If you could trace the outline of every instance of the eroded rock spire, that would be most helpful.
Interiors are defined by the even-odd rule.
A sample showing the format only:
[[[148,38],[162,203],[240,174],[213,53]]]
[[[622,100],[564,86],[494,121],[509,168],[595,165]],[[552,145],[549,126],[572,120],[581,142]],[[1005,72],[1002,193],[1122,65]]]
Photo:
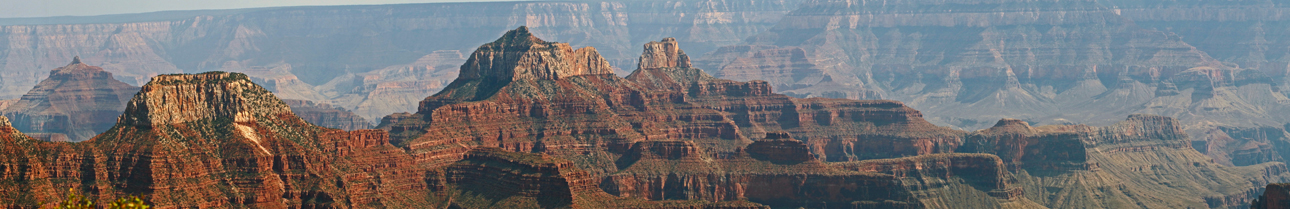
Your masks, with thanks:
[[[644,52],[641,56],[638,65],[638,69],[665,68],[679,67],[688,68],[691,66],[688,56],[679,47],[677,41],[673,38],[669,37],[657,42],[652,41],[644,45]]]

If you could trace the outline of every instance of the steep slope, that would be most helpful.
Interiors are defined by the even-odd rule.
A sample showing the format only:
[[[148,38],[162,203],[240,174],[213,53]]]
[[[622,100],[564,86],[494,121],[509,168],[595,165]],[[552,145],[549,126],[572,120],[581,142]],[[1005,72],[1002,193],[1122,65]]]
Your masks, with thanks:
[[[712,0],[614,1],[537,1],[293,7],[208,11],[169,12],[105,17],[66,17],[18,21],[23,23],[0,26],[0,75],[5,81],[0,86],[0,98],[15,98],[46,75],[37,70],[61,66],[73,56],[80,55],[86,62],[104,67],[129,84],[142,85],[153,75],[213,71],[243,72],[283,98],[332,103],[374,120],[390,113],[415,111],[417,101],[440,90],[455,78],[456,68],[465,59],[459,55],[496,36],[501,31],[522,25],[532,28],[534,33],[567,41],[576,46],[595,46],[614,66],[633,66],[641,43],[668,37],[683,37],[700,54],[721,45],[732,44],[774,25],[778,18],[794,8],[800,0],[752,0],[720,1]],[[32,22],[60,23],[52,25],[24,25]]]
[[[48,78],[42,81],[18,100],[1,111],[6,117],[11,118],[15,128],[30,134],[46,135],[42,138],[64,138],[70,141],[84,141],[113,126],[129,99],[139,88],[114,79],[113,74],[99,67],[82,63],[79,57],[75,57],[71,63],[66,66],[52,70]]]
[[[1159,208],[1242,208],[1254,200],[1262,186],[1270,182],[1290,181],[1290,176],[1284,163],[1274,162],[1238,167],[1223,166],[1191,148],[1190,141],[1177,120],[1168,117],[1145,115],[1131,115],[1124,121],[1105,127],[1093,127],[1082,125],[1060,125],[1031,127],[1026,122],[1014,119],[1002,119],[992,128],[974,132],[968,136],[960,151],[998,154],[1017,175],[1018,183],[1025,188],[1028,198],[1052,208],[1113,208],[1136,207]]]

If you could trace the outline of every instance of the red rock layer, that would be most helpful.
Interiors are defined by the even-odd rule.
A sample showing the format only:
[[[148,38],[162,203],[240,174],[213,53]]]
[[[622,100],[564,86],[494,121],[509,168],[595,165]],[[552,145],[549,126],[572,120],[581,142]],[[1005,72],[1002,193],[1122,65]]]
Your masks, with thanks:
[[[463,76],[451,84],[443,91],[422,101],[418,113],[382,127],[392,131],[395,139],[417,153],[417,161],[437,167],[450,164],[475,147],[499,147],[509,151],[530,152],[546,152],[562,156],[581,155],[600,152],[623,153],[639,140],[693,140],[709,149],[706,155],[729,156],[750,143],[749,137],[780,131],[795,134],[818,155],[830,160],[868,159],[953,151],[961,141],[961,132],[934,126],[921,119],[917,111],[892,101],[799,100],[773,93],[769,84],[760,81],[742,82],[714,79],[699,69],[689,68],[688,58],[669,39],[648,44],[640,60],[643,67],[625,78],[606,75],[580,64],[558,64],[584,55],[572,50],[564,50],[566,44],[541,41],[521,28],[508,33],[496,41],[482,46],[462,68]],[[613,172],[610,155],[594,155],[581,166],[593,173]],[[539,48],[548,49],[538,53],[532,51]]]
[[[297,100],[284,100],[291,108],[293,113],[302,119],[313,124],[324,127],[348,130],[366,129],[371,128],[371,124],[364,118],[360,116],[342,108],[335,108],[327,104],[314,103],[313,101]]]
[[[76,189],[89,195],[107,194],[91,200],[104,203],[114,192],[112,185],[104,180],[106,176],[94,174],[106,172],[105,168],[97,165],[102,164],[103,155],[87,144],[59,143],[40,141],[27,136],[10,125],[9,120],[0,116],[0,189],[5,195],[0,197],[0,207],[11,208],[30,208],[42,202],[57,202],[65,198],[69,188]],[[54,205],[48,204],[43,206],[49,207]]]
[[[83,64],[77,56],[71,64],[53,70],[48,78],[39,83],[19,100],[1,111],[5,116],[11,118],[15,128],[28,133],[47,135],[61,135],[69,141],[84,141],[115,125],[115,120],[121,113],[129,99],[139,88],[114,79],[112,73],[105,71],[100,67]]]
[[[834,168],[814,159],[795,162],[761,160],[745,152],[721,158],[708,157],[700,151],[705,149],[696,143],[688,141],[643,141],[635,144],[629,153],[619,160],[620,171],[605,178],[600,187],[611,194],[624,197],[636,197],[654,200],[696,200],[719,201],[744,199],[777,207],[824,207],[828,205],[850,207],[920,207],[921,205],[894,176],[878,173],[847,171]],[[770,147],[757,148],[752,146],[769,146],[760,141],[749,146],[748,150],[766,149]]]
[[[424,99],[417,114],[391,116],[382,128],[391,130],[391,135],[413,152],[418,163],[434,168],[455,166],[454,162],[468,158],[472,149],[493,147],[508,151],[541,153],[572,161],[574,166],[604,179],[601,188],[614,195],[653,200],[706,200],[712,202],[746,199],[773,206],[859,205],[918,206],[891,175],[836,170],[818,159],[847,160],[952,152],[961,142],[962,132],[931,125],[916,111],[893,101],[800,100],[773,93],[770,85],[761,81],[739,82],[712,78],[701,70],[692,68],[672,38],[646,44],[639,69],[625,78],[599,74],[579,74],[581,65],[559,66],[547,63],[531,63],[546,60],[557,62],[580,54],[563,48],[565,44],[548,42],[527,35],[522,27],[480,48],[462,68],[463,76],[436,95]],[[768,133],[779,138],[753,142]],[[551,48],[543,53],[525,52],[537,48]],[[546,68],[528,67],[524,66],[553,66],[569,68]],[[790,133],[802,140],[786,139]],[[574,75],[565,77],[545,75]]]
[[[1014,200],[1025,198],[1023,189],[1015,185],[1015,181],[999,157],[987,154],[952,153],[954,154],[936,154],[902,158],[870,160],[838,163],[834,165],[846,170],[881,173],[890,174],[900,178],[927,179],[950,179],[950,177],[961,177],[970,181],[975,185],[981,185],[980,189],[997,198],[1008,200]],[[928,188],[944,187],[946,185],[934,185],[933,181],[921,181],[930,183],[921,186]]]
[[[437,204],[426,185],[426,170],[414,165],[410,155],[388,143],[388,134],[381,130],[342,131],[314,126],[293,115],[287,105],[241,74],[214,72],[194,75],[166,75],[157,77],[132,99],[116,126],[91,140],[79,143],[38,142],[24,136],[11,138],[5,146],[8,171],[4,178],[17,188],[3,188],[6,193],[16,195],[0,197],[7,207],[30,206],[37,201],[52,201],[68,187],[102,201],[125,195],[142,195],[147,202],[159,208],[186,207],[246,207],[269,208],[306,207],[425,207]],[[8,135],[22,135],[14,130]]]

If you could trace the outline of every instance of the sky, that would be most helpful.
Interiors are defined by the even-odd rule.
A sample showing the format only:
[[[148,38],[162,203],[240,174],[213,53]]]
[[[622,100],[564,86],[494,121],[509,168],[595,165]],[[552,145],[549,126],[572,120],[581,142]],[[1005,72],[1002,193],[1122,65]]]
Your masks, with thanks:
[[[152,12],[157,11],[180,10],[231,9],[242,8],[271,7],[313,5],[360,5],[414,3],[449,2],[500,1],[502,0],[0,0],[0,18],[25,17],[82,16]]]

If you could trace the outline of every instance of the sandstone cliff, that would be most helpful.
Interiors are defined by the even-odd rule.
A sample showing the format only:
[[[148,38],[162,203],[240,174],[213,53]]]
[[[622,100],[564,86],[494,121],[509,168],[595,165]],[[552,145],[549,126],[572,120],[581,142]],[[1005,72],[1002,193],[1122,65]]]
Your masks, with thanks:
[[[71,63],[66,66],[52,70],[48,78],[42,81],[18,100],[1,111],[6,117],[11,118],[14,127],[27,133],[40,135],[50,139],[64,139],[68,141],[84,141],[113,126],[132,95],[140,88],[116,80],[111,73],[99,67],[82,63],[79,57],[75,57]]]

